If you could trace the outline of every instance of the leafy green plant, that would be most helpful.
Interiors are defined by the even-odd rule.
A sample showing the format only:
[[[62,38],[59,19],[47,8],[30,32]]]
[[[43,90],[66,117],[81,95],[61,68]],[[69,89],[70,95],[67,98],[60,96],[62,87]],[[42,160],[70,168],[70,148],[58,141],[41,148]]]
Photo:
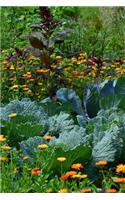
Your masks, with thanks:
[[[8,144],[11,146],[17,146],[15,147],[19,148],[19,142],[20,142],[34,136],[41,135],[42,135],[43,128],[42,124],[38,123],[37,121],[33,121],[33,116],[32,118],[29,116],[20,116],[20,115],[15,118],[7,121],[1,121],[2,125],[2,132],[4,132],[8,139]]]

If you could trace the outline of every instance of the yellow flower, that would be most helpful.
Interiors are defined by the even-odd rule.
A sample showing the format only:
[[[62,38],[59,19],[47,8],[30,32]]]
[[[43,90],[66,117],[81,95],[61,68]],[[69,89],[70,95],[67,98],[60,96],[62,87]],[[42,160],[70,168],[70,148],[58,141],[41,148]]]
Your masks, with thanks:
[[[28,87],[24,87],[23,90],[24,91],[29,91],[29,88]]]
[[[43,85],[44,84],[40,82],[36,83],[39,85]]]
[[[54,65],[51,65],[51,68],[54,69],[56,68],[56,65],[52,64]]]
[[[65,188],[61,189],[57,192],[60,193],[68,193],[68,190]]]
[[[76,178],[80,178],[82,176],[80,174],[76,174],[70,177],[75,179]]]
[[[14,70],[14,65],[12,63],[10,66],[10,70]]]
[[[121,164],[119,164],[118,166],[117,164],[116,171],[116,172],[120,173],[119,172],[125,173],[125,165]]]
[[[83,178],[83,179],[88,177],[88,175],[87,174],[83,174],[79,177],[82,178]]]
[[[13,148],[9,146],[2,146],[1,149],[6,150],[4,151],[10,150]]]
[[[6,157],[0,157],[0,161],[7,161],[9,159]]]
[[[2,142],[6,141],[6,137],[5,139],[4,135],[0,135],[0,142]]]
[[[26,160],[30,158],[28,156],[24,156],[23,159],[24,160]]]
[[[59,157],[56,159],[60,162],[63,162],[67,159],[64,157]]]
[[[62,56],[56,56],[56,59],[62,59]]]
[[[40,149],[44,149],[48,148],[48,145],[46,144],[42,144],[38,145],[39,150]]]
[[[102,160],[97,162],[96,161],[96,166],[103,166],[107,165],[107,161],[106,160]]]
[[[17,114],[16,113],[12,113],[8,115],[8,117],[13,118],[17,116]]]
[[[84,57],[88,54],[86,53],[80,53],[80,55],[79,53],[80,57]]]
[[[11,87],[11,89],[15,89],[19,87],[18,85],[14,85]]]

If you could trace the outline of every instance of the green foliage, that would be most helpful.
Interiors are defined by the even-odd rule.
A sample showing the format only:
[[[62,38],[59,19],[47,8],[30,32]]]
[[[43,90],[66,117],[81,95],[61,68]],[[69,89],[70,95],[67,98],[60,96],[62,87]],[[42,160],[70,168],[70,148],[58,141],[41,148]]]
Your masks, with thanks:
[[[65,147],[65,148],[70,149],[74,148],[78,145],[82,144],[85,145],[89,145],[90,138],[86,133],[85,129],[82,127],[80,127],[76,125],[75,125],[71,128],[73,129],[65,129],[60,133],[58,138],[57,139],[53,139],[51,142],[51,143],[53,146],[61,144],[66,146]]]
[[[69,114],[62,112],[61,112],[57,115],[55,115],[48,118],[47,123],[48,124],[47,133],[53,135],[57,136],[62,133],[66,130],[66,131],[70,131],[74,126],[74,121],[71,119]]]
[[[9,119],[8,115],[12,113],[16,113],[18,116],[18,114],[22,116],[28,116],[28,115],[34,118],[37,122],[41,122],[41,121],[43,122],[46,117],[46,115],[42,107],[37,104],[37,102],[33,101],[32,102],[29,98],[25,98],[20,101],[18,100],[14,100],[12,101],[8,104],[1,108],[1,119],[3,120],[7,120]]]
[[[1,34],[0,38],[2,42],[1,43],[1,47],[2,49],[6,49],[14,47],[18,47],[22,48],[28,45],[28,39],[27,41],[28,33],[32,32],[31,31],[31,24],[35,22],[37,20],[39,20],[38,9],[37,7],[2,7],[1,9],[1,13],[2,19],[0,24],[1,26]]]
[[[41,135],[42,135],[43,127],[41,124],[36,121],[33,120],[33,116],[32,118],[29,116],[20,116],[20,115],[15,118],[7,121],[1,121],[2,125],[2,127],[1,129],[7,137],[9,142],[8,142],[10,146],[15,146],[19,148],[19,142],[20,142],[34,136]]]
[[[112,162],[116,159],[117,160],[119,160],[119,156],[120,156],[123,145],[123,143],[119,130],[117,126],[112,124],[111,128],[108,130],[104,132],[102,132],[103,136],[101,140],[95,145],[94,144],[92,155],[94,161],[105,160],[109,161],[107,162]]]
[[[20,143],[20,147],[24,155],[32,156],[34,152],[38,152],[38,145],[43,143],[43,141],[42,137],[38,136],[34,136],[36,137],[31,137],[28,139],[21,142]]]
[[[125,131],[124,133],[125,126],[123,123],[123,122],[125,118],[124,113],[123,111],[118,109],[119,108],[109,108],[111,109],[104,110],[100,110],[100,111],[97,116],[98,117],[95,117],[89,121],[89,124],[93,125],[94,129],[92,134],[93,136],[92,142],[92,146],[93,150],[92,149],[93,160],[95,161],[102,160],[106,160],[110,162],[117,161],[118,161],[121,159],[124,149],[124,139]]]
[[[91,156],[91,149],[88,147],[83,145],[79,145],[74,148],[73,148],[69,150],[65,150],[63,147],[63,145],[59,145],[59,146],[50,147],[48,148],[44,151],[39,152],[39,159],[43,169],[44,172],[44,169],[46,173],[50,173],[58,174],[66,172],[68,170],[70,170],[71,165],[74,163],[80,162],[81,163],[86,163],[90,160]],[[66,157],[66,161],[65,161],[61,164],[57,159],[59,157]],[[62,169],[61,170],[61,165],[62,165]]]

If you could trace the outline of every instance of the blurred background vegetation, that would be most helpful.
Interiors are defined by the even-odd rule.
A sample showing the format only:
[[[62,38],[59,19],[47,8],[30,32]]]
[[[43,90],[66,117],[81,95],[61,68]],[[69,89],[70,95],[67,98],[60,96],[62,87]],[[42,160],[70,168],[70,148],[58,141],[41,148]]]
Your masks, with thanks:
[[[81,51],[81,50],[87,52],[88,55],[95,56],[103,59],[108,57],[112,59],[117,58],[123,58],[125,55],[125,7],[51,7],[51,11],[55,19],[63,21],[61,28],[62,30],[66,28],[70,29],[70,33],[65,39],[62,43],[55,44],[55,51],[60,54],[68,56]],[[28,38],[29,35],[32,31],[31,25],[35,23],[40,22],[39,7],[1,7],[1,20],[0,24],[1,28],[1,46],[2,50],[10,48],[26,48],[30,46]]]

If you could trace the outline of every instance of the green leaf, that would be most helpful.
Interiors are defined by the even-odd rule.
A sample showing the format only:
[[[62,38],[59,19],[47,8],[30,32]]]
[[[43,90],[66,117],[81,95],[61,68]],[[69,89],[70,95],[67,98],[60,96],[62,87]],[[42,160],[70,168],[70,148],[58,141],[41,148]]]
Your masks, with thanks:
[[[117,80],[115,88],[115,91],[118,95],[123,96],[125,95],[125,77],[121,77],[118,79]]]
[[[50,171],[57,174],[58,172],[60,175],[61,171],[61,164],[62,166],[62,168],[63,172],[67,172],[65,171],[70,170],[72,164],[75,163],[83,163],[83,164],[87,162],[91,159],[91,148],[87,146],[80,145],[76,147],[67,151],[66,151],[62,149],[64,148],[55,146],[50,154],[49,158],[47,160],[45,156],[42,157],[42,159],[43,163],[44,161],[47,162],[45,170],[48,172],[50,172]],[[66,157],[66,159],[62,164],[56,159],[59,157]],[[44,159],[46,160],[43,161],[43,159]]]

